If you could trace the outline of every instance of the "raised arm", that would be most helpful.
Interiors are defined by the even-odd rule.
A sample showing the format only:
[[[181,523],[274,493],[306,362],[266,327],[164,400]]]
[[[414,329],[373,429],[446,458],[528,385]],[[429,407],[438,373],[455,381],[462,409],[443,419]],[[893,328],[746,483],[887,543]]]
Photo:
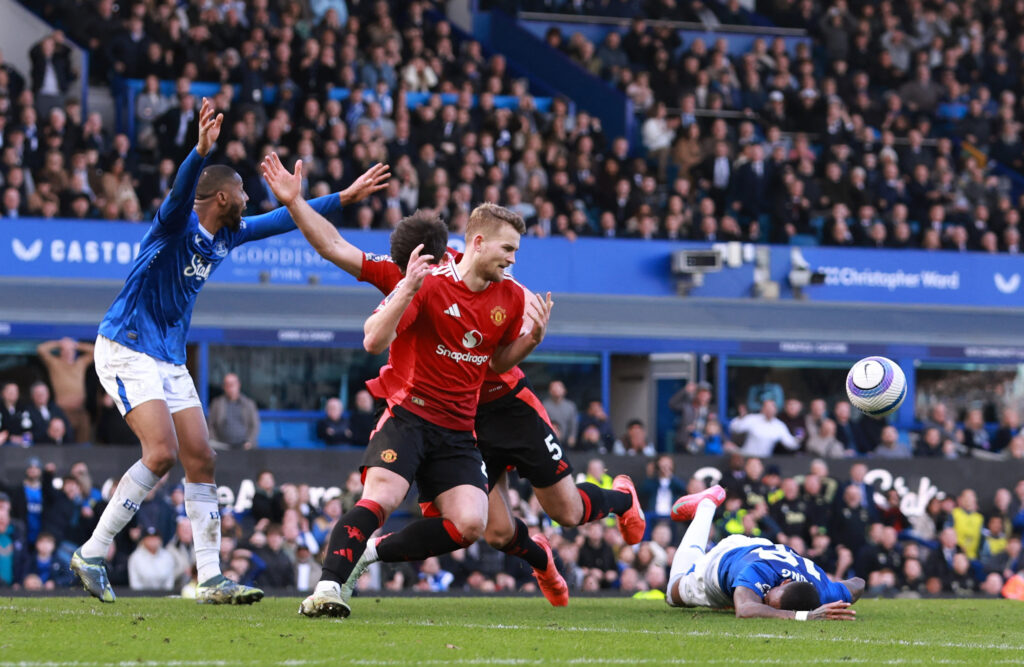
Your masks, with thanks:
[[[850,603],[839,601],[824,604],[812,611],[804,612],[797,612],[790,610],[777,609],[764,603],[760,596],[752,590],[743,586],[738,586],[735,590],[733,597],[736,618],[767,618],[796,619],[798,614],[807,614],[802,620],[854,620],[856,612],[850,608]]]
[[[296,163],[294,173],[289,173],[275,152],[264,158],[262,166],[265,179],[276,197],[285,207],[291,219],[314,249],[323,257],[357,278],[361,275],[363,254],[361,250],[344,239],[333,225],[300,196],[302,172],[301,160]],[[338,196],[339,200],[362,180],[373,188],[382,177],[386,187],[387,165],[376,165],[358,178],[353,185]]]
[[[60,341],[56,340],[52,340],[41,343],[37,346],[37,353],[45,362],[48,357],[52,357],[53,350],[60,345]]]
[[[262,163],[263,172],[269,186],[283,206],[263,214],[246,218],[246,236],[241,242],[257,240],[291,231],[299,225],[299,221],[288,207],[288,202],[300,197],[301,187],[292,192],[293,181],[301,186],[301,160],[296,162],[295,173],[291,174],[283,167],[276,153],[270,153]],[[389,167],[378,164],[366,171],[348,188],[341,192],[313,199],[308,202],[309,207],[322,216],[327,216],[343,207],[357,202],[387,187],[387,182],[390,177]],[[322,224],[312,228],[308,226],[298,226],[314,248],[325,258],[357,277],[362,257],[361,251],[344,241],[328,220],[322,220]],[[282,199],[268,176],[268,168],[274,164],[278,186],[282,185],[285,178],[289,181],[286,196],[290,199]],[[342,247],[333,247],[332,240],[341,240]],[[320,250],[322,246],[325,251],[332,253],[332,258]],[[309,232],[315,233],[312,239]]]
[[[553,306],[550,291],[545,298],[535,294],[529,304],[524,310],[530,323],[528,331],[517,338],[511,343],[496,350],[490,362],[491,369],[497,373],[504,373],[525,360],[529,355],[543,340]]]
[[[200,113],[199,139],[196,148],[192,150],[180,166],[170,192],[159,208],[155,221],[164,231],[172,233],[183,230],[188,221],[190,212],[194,204],[196,186],[207,156],[218,138],[224,117],[222,113],[214,115],[213,104],[204,96]]]
[[[366,321],[364,327],[364,349],[372,354],[379,354],[385,351],[396,337],[399,324],[431,269],[429,261],[434,258],[430,255],[419,255],[423,248],[422,243],[411,252],[406,271],[406,276],[384,302]]]

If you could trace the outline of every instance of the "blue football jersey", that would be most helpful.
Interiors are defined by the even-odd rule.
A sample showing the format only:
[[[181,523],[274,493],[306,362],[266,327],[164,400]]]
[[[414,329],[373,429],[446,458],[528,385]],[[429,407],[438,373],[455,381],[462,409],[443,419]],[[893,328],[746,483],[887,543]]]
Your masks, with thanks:
[[[776,544],[771,546],[759,545],[737,548],[723,554],[718,567],[719,584],[722,591],[731,599],[737,587],[745,587],[755,592],[763,599],[768,590],[780,584],[786,579],[811,583],[817,589],[822,604],[839,601],[852,602],[850,591],[844,584],[831,581],[823,570],[811,560],[801,556],[786,546]]]
[[[161,205],[149,230],[144,237],[125,284],[100,324],[99,334],[130,348],[160,360],[179,365],[186,362],[186,341],[193,307],[201,287],[234,247],[295,229],[295,224],[285,207],[267,213],[243,219],[237,231],[222,227],[214,236],[201,226],[193,208],[196,185],[206,161],[194,148],[179,169],[170,193]],[[332,194],[308,201],[315,210],[325,216],[341,208],[339,195]]]

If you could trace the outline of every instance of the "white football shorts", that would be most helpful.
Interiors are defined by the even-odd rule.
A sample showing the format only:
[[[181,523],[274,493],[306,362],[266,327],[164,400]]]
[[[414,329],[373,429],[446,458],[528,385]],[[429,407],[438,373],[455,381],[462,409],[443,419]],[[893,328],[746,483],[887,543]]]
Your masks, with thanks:
[[[98,336],[95,343],[94,358],[97,374],[103,387],[112,398],[123,416],[135,407],[150,400],[164,400],[172,414],[191,407],[202,407],[193,379],[185,366],[168,363],[122,345],[103,336]]]
[[[772,546],[772,542],[763,538],[754,538],[742,535],[733,535],[717,543],[710,551],[699,557],[691,570],[681,578],[679,592],[685,607],[708,607],[718,609],[732,607],[733,601],[720,588],[718,570],[722,556],[733,549],[757,545]]]

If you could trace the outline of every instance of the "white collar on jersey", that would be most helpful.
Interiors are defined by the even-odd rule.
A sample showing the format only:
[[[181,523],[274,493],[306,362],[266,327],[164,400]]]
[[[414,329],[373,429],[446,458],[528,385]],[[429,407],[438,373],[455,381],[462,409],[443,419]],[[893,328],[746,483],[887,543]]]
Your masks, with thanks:
[[[212,241],[214,239],[214,235],[210,232],[199,222],[197,225],[199,233],[208,241]]]

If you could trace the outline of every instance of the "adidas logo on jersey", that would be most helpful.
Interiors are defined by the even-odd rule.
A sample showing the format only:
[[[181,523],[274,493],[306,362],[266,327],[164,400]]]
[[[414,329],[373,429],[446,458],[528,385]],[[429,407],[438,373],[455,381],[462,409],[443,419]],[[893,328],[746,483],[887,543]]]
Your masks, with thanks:
[[[457,304],[453,304],[443,312],[455,318],[461,318],[461,314]]]

